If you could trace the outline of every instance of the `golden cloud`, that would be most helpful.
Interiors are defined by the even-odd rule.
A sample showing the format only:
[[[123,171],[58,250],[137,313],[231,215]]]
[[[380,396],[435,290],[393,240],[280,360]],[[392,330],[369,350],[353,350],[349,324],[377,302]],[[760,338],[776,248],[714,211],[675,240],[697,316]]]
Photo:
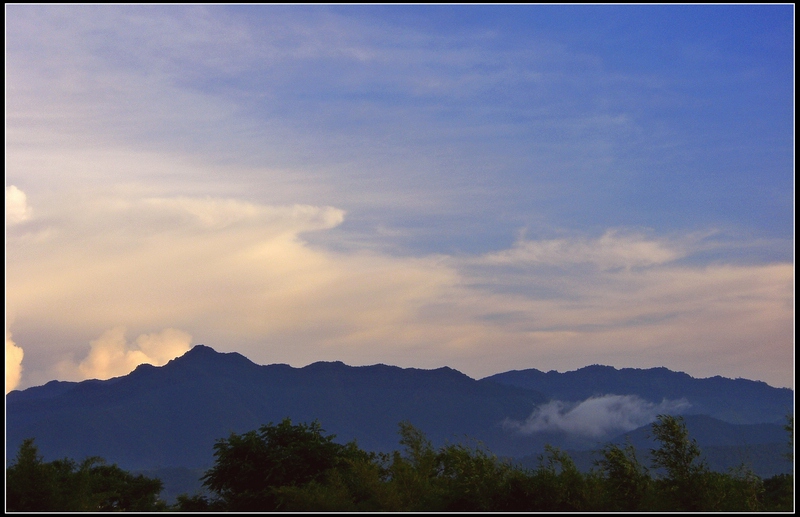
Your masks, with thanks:
[[[7,394],[18,386],[21,378],[22,368],[22,362],[24,354],[23,349],[18,346],[14,343],[10,332],[6,329],[5,357],[6,389],[5,393]]]
[[[477,377],[519,367],[566,369],[598,362],[618,366],[665,366],[699,375],[750,376],[780,385],[791,383],[794,267],[790,264],[680,266],[675,260],[692,252],[687,244],[612,231],[595,240],[521,241],[512,249],[478,257],[396,257],[372,251],[336,252],[309,245],[303,238],[305,232],[331,230],[343,221],[344,211],[331,207],[303,205],[267,206],[227,198],[147,198],[105,199],[65,210],[47,239],[28,240],[17,234],[9,244],[7,275],[7,305],[26,321],[47,323],[18,334],[36,342],[57,341],[71,335],[73,352],[102,332],[83,362],[67,361],[59,374],[83,377],[122,374],[138,361],[159,362],[183,349],[169,346],[189,339],[142,337],[127,346],[120,325],[143,336],[153,328],[179,328],[218,348],[239,351],[255,361],[305,364],[319,360],[342,360],[356,365],[381,362],[420,367],[452,366]],[[48,336],[29,337],[46,327]],[[26,345],[30,354],[43,354]]]

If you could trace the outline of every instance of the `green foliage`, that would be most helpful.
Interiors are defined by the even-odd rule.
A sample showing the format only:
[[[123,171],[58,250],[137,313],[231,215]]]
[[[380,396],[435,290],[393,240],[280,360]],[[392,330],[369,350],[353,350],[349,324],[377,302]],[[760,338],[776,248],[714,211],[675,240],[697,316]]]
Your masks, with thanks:
[[[322,436],[323,430],[318,422],[293,425],[289,419],[285,419],[280,423],[261,426],[259,430],[239,435],[232,433],[229,438],[220,440],[214,445],[216,461],[214,467],[203,476],[203,484],[217,495],[228,511],[282,510],[289,489],[277,490],[283,487],[299,487],[322,482],[331,469],[346,468],[348,458],[366,454],[354,445],[346,446],[333,442],[334,436]]]
[[[549,446],[532,472],[500,460],[483,447],[452,443],[435,449],[422,431],[403,421],[399,425],[401,451],[386,454],[366,453],[352,443],[339,446],[323,435],[318,423],[293,426],[289,420],[219,442],[216,447],[217,464],[204,476],[207,486],[218,493],[219,498],[211,501],[201,496],[181,497],[176,509],[187,511],[214,511],[249,510],[316,511],[468,512],[489,511],[501,512],[686,511],[753,511],[791,509],[794,488],[781,476],[763,482],[744,466],[724,474],[709,471],[694,440],[690,439],[681,418],[661,415],[651,428],[658,445],[651,453],[656,478],[639,462],[632,444],[604,446],[595,472],[581,473],[567,453]]]
[[[794,461],[794,433],[793,426],[794,420],[793,415],[789,414],[785,417],[787,418],[787,423],[783,428],[789,433],[788,442],[788,449],[785,454],[785,458],[789,461],[793,463]]]
[[[602,503],[605,509],[613,511],[638,511],[645,507],[652,488],[652,480],[646,467],[639,462],[634,446],[628,442],[623,446],[608,444],[602,450],[602,458],[595,462],[601,471],[605,497]]]
[[[387,478],[393,498],[399,506],[399,511],[421,511],[424,507],[430,511],[439,511],[441,505],[439,489],[435,482],[436,477],[440,475],[441,468],[437,454],[431,443],[420,430],[416,429],[408,422],[399,423],[400,444],[405,448],[405,456],[396,450],[392,455],[391,460],[386,466]]]
[[[795,510],[794,505],[794,480],[792,474],[780,474],[763,480],[763,486],[764,490],[761,497],[762,505],[760,509],[767,511],[784,512],[792,512]]]
[[[547,445],[537,468],[529,471],[497,458],[481,445],[449,444],[435,448],[422,431],[404,421],[398,426],[402,450],[387,454],[366,453],[353,442],[342,445],[326,435],[318,422],[293,424],[288,419],[240,435],[234,434],[214,444],[215,464],[201,479],[214,496],[182,494],[171,510],[190,512],[258,511],[311,512],[507,512],[776,511],[794,510],[793,475],[774,476],[763,481],[744,465],[725,473],[709,471],[695,440],[690,438],[682,418],[660,415],[651,430],[658,446],[651,450],[652,464],[650,469],[641,464],[631,443],[604,446],[592,472],[582,474],[567,453]],[[132,475],[95,457],[77,464],[69,458],[45,463],[31,439],[23,443],[13,464],[7,468],[7,511],[155,511],[167,509],[156,497],[162,488],[160,480]],[[787,429],[792,437],[794,422],[790,418]]]
[[[102,458],[93,457],[85,460],[79,465],[68,458],[45,463],[32,439],[26,439],[21,445],[13,464],[6,469],[6,511],[154,511],[163,510],[167,507],[157,498],[163,487],[160,480],[148,478],[141,475],[135,476],[114,465],[107,465]]]
[[[652,426],[653,437],[660,443],[659,449],[651,449],[653,467],[666,469],[668,480],[675,482],[683,482],[703,472],[707,469],[704,462],[698,459],[701,453],[696,440],[690,439],[683,418],[669,415],[659,415],[656,422]]]
[[[701,453],[696,440],[690,439],[683,418],[667,415],[659,415],[656,422],[652,424],[652,432],[655,439],[660,444],[659,448],[650,450],[652,458],[652,468],[665,470],[666,475],[657,480],[663,509],[669,511],[700,511],[707,507],[710,487],[709,471],[705,462],[700,458]]]
[[[794,478],[793,474],[780,474],[764,480],[763,483],[763,493],[761,498],[763,502],[763,508],[769,511],[792,512],[795,510],[794,505]],[[792,414],[786,415],[787,423],[784,428],[788,433],[788,450],[785,455],[787,460],[794,463],[794,418]]]
[[[496,508],[499,503],[498,496],[504,489],[504,484],[512,470],[508,464],[501,462],[479,444],[473,447],[462,444],[449,444],[436,450],[418,429],[405,422],[400,424],[401,444],[405,446],[405,456],[396,452],[389,468],[390,483],[398,497],[403,511],[488,511]]]
[[[547,445],[544,454],[539,457],[539,465],[531,477],[530,511],[580,511],[582,507],[581,494],[583,486],[583,478],[569,455],[557,448]]]
[[[511,468],[508,464],[502,463],[493,455],[481,447],[471,448],[460,444],[443,447],[438,456],[442,468],[440,477],[442,481],[442,502],[447,511],[492,511],[499,503],[497,494],[501,492]]]
[[[717,498],[708,508],[714,511],[757,511],[761,509],[764,489],[762,480],[757,476],[746,465],[741,465],[726,474],[711,471],[707,474],[711,479],[710,485],[715,488],[710,493]]]

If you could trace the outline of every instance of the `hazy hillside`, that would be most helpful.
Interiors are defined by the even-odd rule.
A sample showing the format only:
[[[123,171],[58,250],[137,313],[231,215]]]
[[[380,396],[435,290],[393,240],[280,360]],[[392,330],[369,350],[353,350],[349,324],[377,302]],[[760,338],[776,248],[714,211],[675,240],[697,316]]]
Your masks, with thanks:
[[[688,415],[683,418],[690,437],[695,439],[711,469],[722,473],[744,464],[763,479],[777,474],[793,472],[793,464],[784,457],[789,450],[788,442],[789,436],[783,425],[769,424],[735,425],[704,415]],[[653,439],[650,424],[612,438],[609,442],[620,444],[630,443],[637,449],[639,459],[645,466],[650,464],[649,450],[658,447]],[[600,456],[597,450],[567,450],[581,471],[589,471]],[[538,464],[538,455],[533,454],[519,459],[520,464],[534,469]]]
[[[744,379],[730,379],[717,376],[705,379],[694,378],[684,373],[671,371],[665,368],[638,369],[630,368],[616,369],[610,366],[592,365],[570,372],[560,373],[555,371],[543,372],[536,369],[516,370],[498,374],[485,378],[505,385],[516,386],[542,392],[550,398],[567,401],[582,401],[590,397],[609,394],[634,395],[651,402],[660,402],[664,399],[676,400],[686,399],[691,405],[682,412],[686,414],[705,414],[724,421],[737,424],[783,423],[787,414],[794,411],[793,390],[785,388],[774,388],[763,382]]]
[[[327,431],[336,434],[339,441],[357,440],[364,449],[390,451],[397,447],[397,424],[406,419],[425,431],[436,444],[468,435],[482,440],[505,454],[516,454],[529,450],[527,437],[513,438],[498,425],[504,418],[525,418],[545,397],[529,390],[472,379],[448,367],[435,370],[404,369],[383,365],[352,367],[339,363],[316,363],[300,369],[282,365],[258,366],[237,353],[222,354],[204,346],[196,346],[189,353],[159,368],[143,364],[127,376],[104,381],[51,384],[7,395],[7,447],[13,450],[25,437],[34,436],[45,457],[101,455],[130,469],[178,466],[194,467],[208,465],[212,459],[212,447],[216,439],[288,417],[296,421],[319,420]]]
[[[12,456],[23,439],[33,436],[45,459],[99,455],[128,469],[201,468],[211,465],[214,441],[233,432],[240,433],[289,417],[296,422],[318,421],[342,443],[355,439],[365,450],[390,451],[398,449],[398,422],[406,420],[424,432],[437,445],[467,437],[479,440],[498,456],[520,457],[538,454],[547,443],[566,449],[595,449],[626,430],[636,439],[634,428],[648,425],[659,406],[638,404],[636,397],[653,401],[683,397],[693,411],[704,409],[714,425],[696,426],[701,417],[688,420],[703,446],[740,446],[785,441],[782,425],[787,409],[792,407],[792,391],[740,379],[698,379],[664,369],[638,370],[591,367],[563,374],[533,371],[509,372],[478,381],[450,368],[427,370],[380,365],[353,367],[340,363],[315,363],[300,369],[284,365],[259,366],[238,353],[220,353],[201,344],[161,368],[143,364],[130,374],[105,381],[57,382],[7,394],[7,455]],[[552,399],[578,400],[600,393],[623,393],[631,396],[621,402],[580,412],[568,405],[554,407]],[[761,423],[745,425],[722,424],[720,415],[734,411],[737,420]],[[642,410],[632,418],[625,405],[633,402]],[[549,415],[536,413],[550,407]],[[537,427],[542,420],[549,425]]]

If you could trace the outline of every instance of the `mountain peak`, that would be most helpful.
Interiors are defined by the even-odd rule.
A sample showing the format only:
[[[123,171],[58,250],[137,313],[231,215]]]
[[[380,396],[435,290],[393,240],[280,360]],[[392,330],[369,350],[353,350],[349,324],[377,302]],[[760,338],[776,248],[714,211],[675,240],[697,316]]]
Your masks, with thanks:
[[[206,355],[213,354],[220,354],[214,349],[206,345],[202,344],[197,344],[192,347],[189,351],[185,353],[183,357],[190,356],[198,356],[202,354]]]
[[[223,365],[230,366],[240,365],[243,366],[255,366],[257,365],[241,354],[234,352],[223,353],[217,351],[211,347],[201,344],[197,344],[183,355],[169,361],[166,366],[190,366],[217,369]]]

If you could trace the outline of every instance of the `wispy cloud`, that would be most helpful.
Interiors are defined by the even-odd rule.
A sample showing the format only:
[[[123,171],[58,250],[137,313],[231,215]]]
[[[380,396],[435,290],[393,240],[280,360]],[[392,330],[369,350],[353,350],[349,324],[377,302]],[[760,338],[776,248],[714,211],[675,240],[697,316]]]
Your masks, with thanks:
[[[573,403],[555,400],[538,407],[524,422],[509,420],[503,421],[504,428],[523,434],[531,434],[545,432],[565,432],[570,434],[596,438],[606,438],[618,433],[632,430],[653,422],[659,414],[677,414],[689,408],[690,404],[685,400],[664,400],[658,404],[646,401],[635,395],[616,395],[610,394],[590,398],[581,402]]]
[[[774,358],[775,363],[763,362],[761,378],[772,379],[788,362],[782,351],[791,338],[793,265],[748,266],[679,264],[673,259],[692,254],[691,238],[676,243],[612,230],[593,240],[585,237],[535,242],[479,257],[448,256],[398,257],[367,250],[332,251],[310,245],[303,237],[310,232],[330,232],[345,223],[345,212],[332,207],[263,205],[229,198],[108,197],[81,204],[65,203],[47,215],[52,228],[44,238],[35,218],[30,221],[38,236],[35,240],[23,231],[9,235],[7,306],[30,321],[48,320],[47,330],[16,324],[18,335],[41,342],[74,343],[57,352],[31,357],[40,373],[50,358],[75,355],[70,350],[101,332],[122,325],[137,333],[172,327],[183,329],[206,343],[248,353],[254,360],[304,363],[326,358],[361,364],[372,362],[437,366],[446,363],[478,377],[526,364],[537,367],[570,368],[611,361],[617,366],[667,366],[697,374],[743,376],[737,366],[754,354]],[[114,350],[116,365],[131,365],[117,333],[89,357],[107,358],[106,350]]]
[[[15,339],[25,351],[23,384],[50,381],[60,360],[77,367],[101,335],[121,327],[135,336],[177,328],[210,346],[239,351],[260,362],[306,363],[324,359],[420,366],[450,365],[477,377],[520,366],[566,369],[597,363],[621,366],[666,366],[695,374],[755,377],[784,386],[793,382],[792,150],[790,105],[793,62],[790,22],[771,32],[774,49],[759,51],[758,31],[734,34],[762,60],[725,47],[704,31],[690,31],[693,47],[717,49],[702,66],[672,52],[672,27],[653,24],[646,34],[610,34],[601,9],[595,15],[560,18],[559,10],[525,6],[463,11],[454,19],[447,8],[412,7],[398,11],[320,6],[15,6],[7,8],[6,299]],[[733,238],[720,247],[702,234],[720,226]],[[533,228],[536,235],[511,238],[516,228]],[[768,13],[753,7],[746,22]],[[127,364],[128,344],[116,364]]]
[[[687,254],[675,243],[670,243],[665,240],[648,238],[640,234],[624,234],[616,230],[610,230],[597,239],[578,238],[530,241],[522,239],[515,243],[513,249],[488,254],[481,259],[488,264],[505,265],[520,265],[535,264],[564,266],[574,264],[591,264],[602,270],[608,270],[618,268],[645,267],[671,262]]]

